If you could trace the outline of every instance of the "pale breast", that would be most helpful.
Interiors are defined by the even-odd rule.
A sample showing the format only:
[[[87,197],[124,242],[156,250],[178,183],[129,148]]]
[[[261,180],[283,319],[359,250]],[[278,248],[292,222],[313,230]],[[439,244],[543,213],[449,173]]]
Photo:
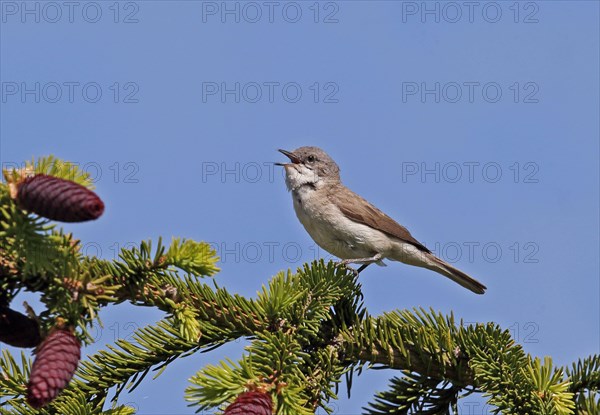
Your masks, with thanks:
[[[301,188],[292,192],[294,208],[298,218],[314,241],[322,248],[339,258],[348,259],[370,257],[380,252],[385,256],[392,248],[390,239],[383,233],[366,225],[355,222],[349,219],[324,195],[320,195],[318,190],[311,188]]]

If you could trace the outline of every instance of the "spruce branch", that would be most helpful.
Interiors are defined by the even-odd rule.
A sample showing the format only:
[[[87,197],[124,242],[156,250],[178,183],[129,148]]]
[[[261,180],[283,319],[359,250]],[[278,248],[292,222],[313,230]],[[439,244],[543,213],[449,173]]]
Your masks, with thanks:
[[[404,377],[394,377],[390,382],[390,389],[384,392],[378,393],[375,398],[375,402],[370,404],[371,408],[367,409],[365,413],[369,415],[400,414],[418,413],[419,414],[448,414],[456,408],[460,387],[453,386],[449,381],[441,382],[437,379],[432,378],[409,372],[404,372]]]
[[[26,164],[24,169],[3,172],[8,183],[0,183],[0,310],[4,310],[3,333],[26,321],[9,306],[21,290],[41,293],[42,311],[32,319],[39,323],[42,338],[60,321],[77,328],[76,335],[85,345],[94,341],[88,331],[99,322],[100,309],[124,302],[136,306],[157,308],[166,314],[157,324],[137,329],[130,341],[121,339],[82,361],[70,385],[38,414],[130,415],[135,409],[117,404],[120,393],[135,389],[152,371],[157,378],[173,360],[198,352],[206,352],[242,337],[250,342],[241,358],[201,369],[191,379],[184,396],[195,409],[226,408],[233,413],[259,401],[272,403],[277,414],[313,414],[319,407],[329,412],[341,380],[370,367],[398,370],[401,375],[393,378],[387,391],[379,393],[365,412],[372,415],[388,413],[456,413],[458,399],[475,391],[483,393],[496,412],[563,415],[599,413],[600,359],[597,355],[581,360],[566,369],[554,367],[550,358],[539,359],[526,354],[507,331],[492,323],[465,326],[453,317],[430,309],[396,310],[372,317],[364,307],[360,283],[355,274],[333,262],[315,261],[295,271],[279,272],[260,288],[256,298],[245,298],[219,286],[215,280],[202,280],[218,272],[216,252],[208,244],[174,237],[168,247],[161,242],[143,241],[137,246],[121,250],[116,261],[82,255],[80,242],[45,219],[21,209],[13,196],[16,184],[32,173],[45,174],[92,187],[91,179],[76,166],[48,156]],[[9,400],[0,404],[0,414],[33,414],[24,397],[32,363],[23,353],[19,363],[6,349],[0,356],[0,396]],[[13,336],[1,337],[22,345],[30,345]],[[108,391],[116,387],[115,397],[107,403]]]
[[[571,392],[576,393],[587,390],[594,391],[598,391],[600,388],[600,355],[593,355],[579,360],[575,363],[573,363],[571,367],[566,369],[566,374],[571,381],[570,390]]]
[[[575,397],[576,409],[576,414],[588,415],[593,414],[600,414],[600,394],[597,393],[600,388],[600,356],[596,355],[592,355],[583,359],[580,359],[565,370],[567,377],[570,381],[569,391],[573,393]]]
[[[430,315],[423,309],[415,309],[414,311],[406,310],[385,313],[379,317],[366,316],[362,321],[356,321],[354,325],[344,328],[339,334],[343,342],[344,355],[348,358],[363,363],[378,364],[386,367],[420,373],[426,376],[449,379],[458,385],[468,385],[473,383],[473,374],[467,363],[467,359],[457,342],[461,328],[454,326],[454,316],[446,317],[432,310]]]
[[[109,346],[107,351],[98,352],[81,363],[75,381],[71,383],[72,388],[84,390],[92,396],[100,391],[105,391],[115,386],[119,386],[115,399],[123,389],[133,390],[152,368],[159,369],[172,361],[178,357],[191,353],[200,346],[195,342],[191,342],[181,337],[170,321],[162,320],[154,326],[150,326],[139,329],[133,334],[133,343],[119,338],[114,346]]]
[[[26,390],[26,386],[29,376],[31,364],[31,360],[26,357],[25,353],[21,352],[20,363],[17,362],[10,352],[6,349],[4,349],[1,354],[0,363],[0,384],[3,397],[4,396],[15,398],[20,396],[24,397]],[[0,409],[3,405],[0,400]]]

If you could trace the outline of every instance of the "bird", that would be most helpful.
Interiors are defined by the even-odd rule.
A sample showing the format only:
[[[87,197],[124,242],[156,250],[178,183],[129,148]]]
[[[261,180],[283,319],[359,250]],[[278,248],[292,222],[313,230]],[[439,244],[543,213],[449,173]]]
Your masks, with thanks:
[[[324,150],[313,146],[304,146],[292,151],[277,150],[289,158],[289,162],[275,164],[284,167],[286,185],[292,196],[294,209],[297,217],[312,239],[324,250],[341,259],[340,265],[362,264],[357,273],[373,263],[384,266],[383,260],[386,259],[432,270],[446,277],[477,294],[483,294],[486,288],[483,284],[434,255],[426,246],[415,239],[407,229],[366,200],[342,184],[338,165]]]

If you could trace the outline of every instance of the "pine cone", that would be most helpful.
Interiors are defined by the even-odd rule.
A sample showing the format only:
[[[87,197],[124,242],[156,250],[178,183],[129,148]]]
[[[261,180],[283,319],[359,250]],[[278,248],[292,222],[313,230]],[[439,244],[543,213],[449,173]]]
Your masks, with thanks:
[[[25,179],[18,184],[16,199],[19,206],[24,209],[49,219],[65,222],[79,222],[97,219],[104,212],[104,205],[102,201],[94,192],[75,182],[43,174],[38,174]]]
[[[38,325],[36,321],[24,315],[5,306],[0,306],[0,341],[12,346],[24,348],[35,347],[40,343],[41,339]]]
[[[80,344],[76,337],[69,331],[64,329],[54,329],[38,348],[35,360],[33,364],[27,389],[27,401],[33,408],[41,408],[50,402],[67,386],[73,375],[77,367],[80,356]]]
[[[272,415],[273,411],[272,404],[272,399],[270,394],[254,391],[241,393],[235,401],[226,408],[223,415]]]

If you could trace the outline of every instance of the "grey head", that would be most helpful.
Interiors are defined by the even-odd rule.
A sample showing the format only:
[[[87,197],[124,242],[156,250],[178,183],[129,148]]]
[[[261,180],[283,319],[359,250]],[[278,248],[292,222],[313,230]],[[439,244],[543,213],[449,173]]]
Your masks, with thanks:
[[[277,163],[275,164],[284,166],[286,173],[286,183],[289,190],[297,190],[303,186],[310,186],[314,188],[319,188],[327,184],[340,183],[340,169],[333,159],[324,151],[318,147],[310,146],[305,146],[292,151],[278,150],[290,159],[290,163]]]

